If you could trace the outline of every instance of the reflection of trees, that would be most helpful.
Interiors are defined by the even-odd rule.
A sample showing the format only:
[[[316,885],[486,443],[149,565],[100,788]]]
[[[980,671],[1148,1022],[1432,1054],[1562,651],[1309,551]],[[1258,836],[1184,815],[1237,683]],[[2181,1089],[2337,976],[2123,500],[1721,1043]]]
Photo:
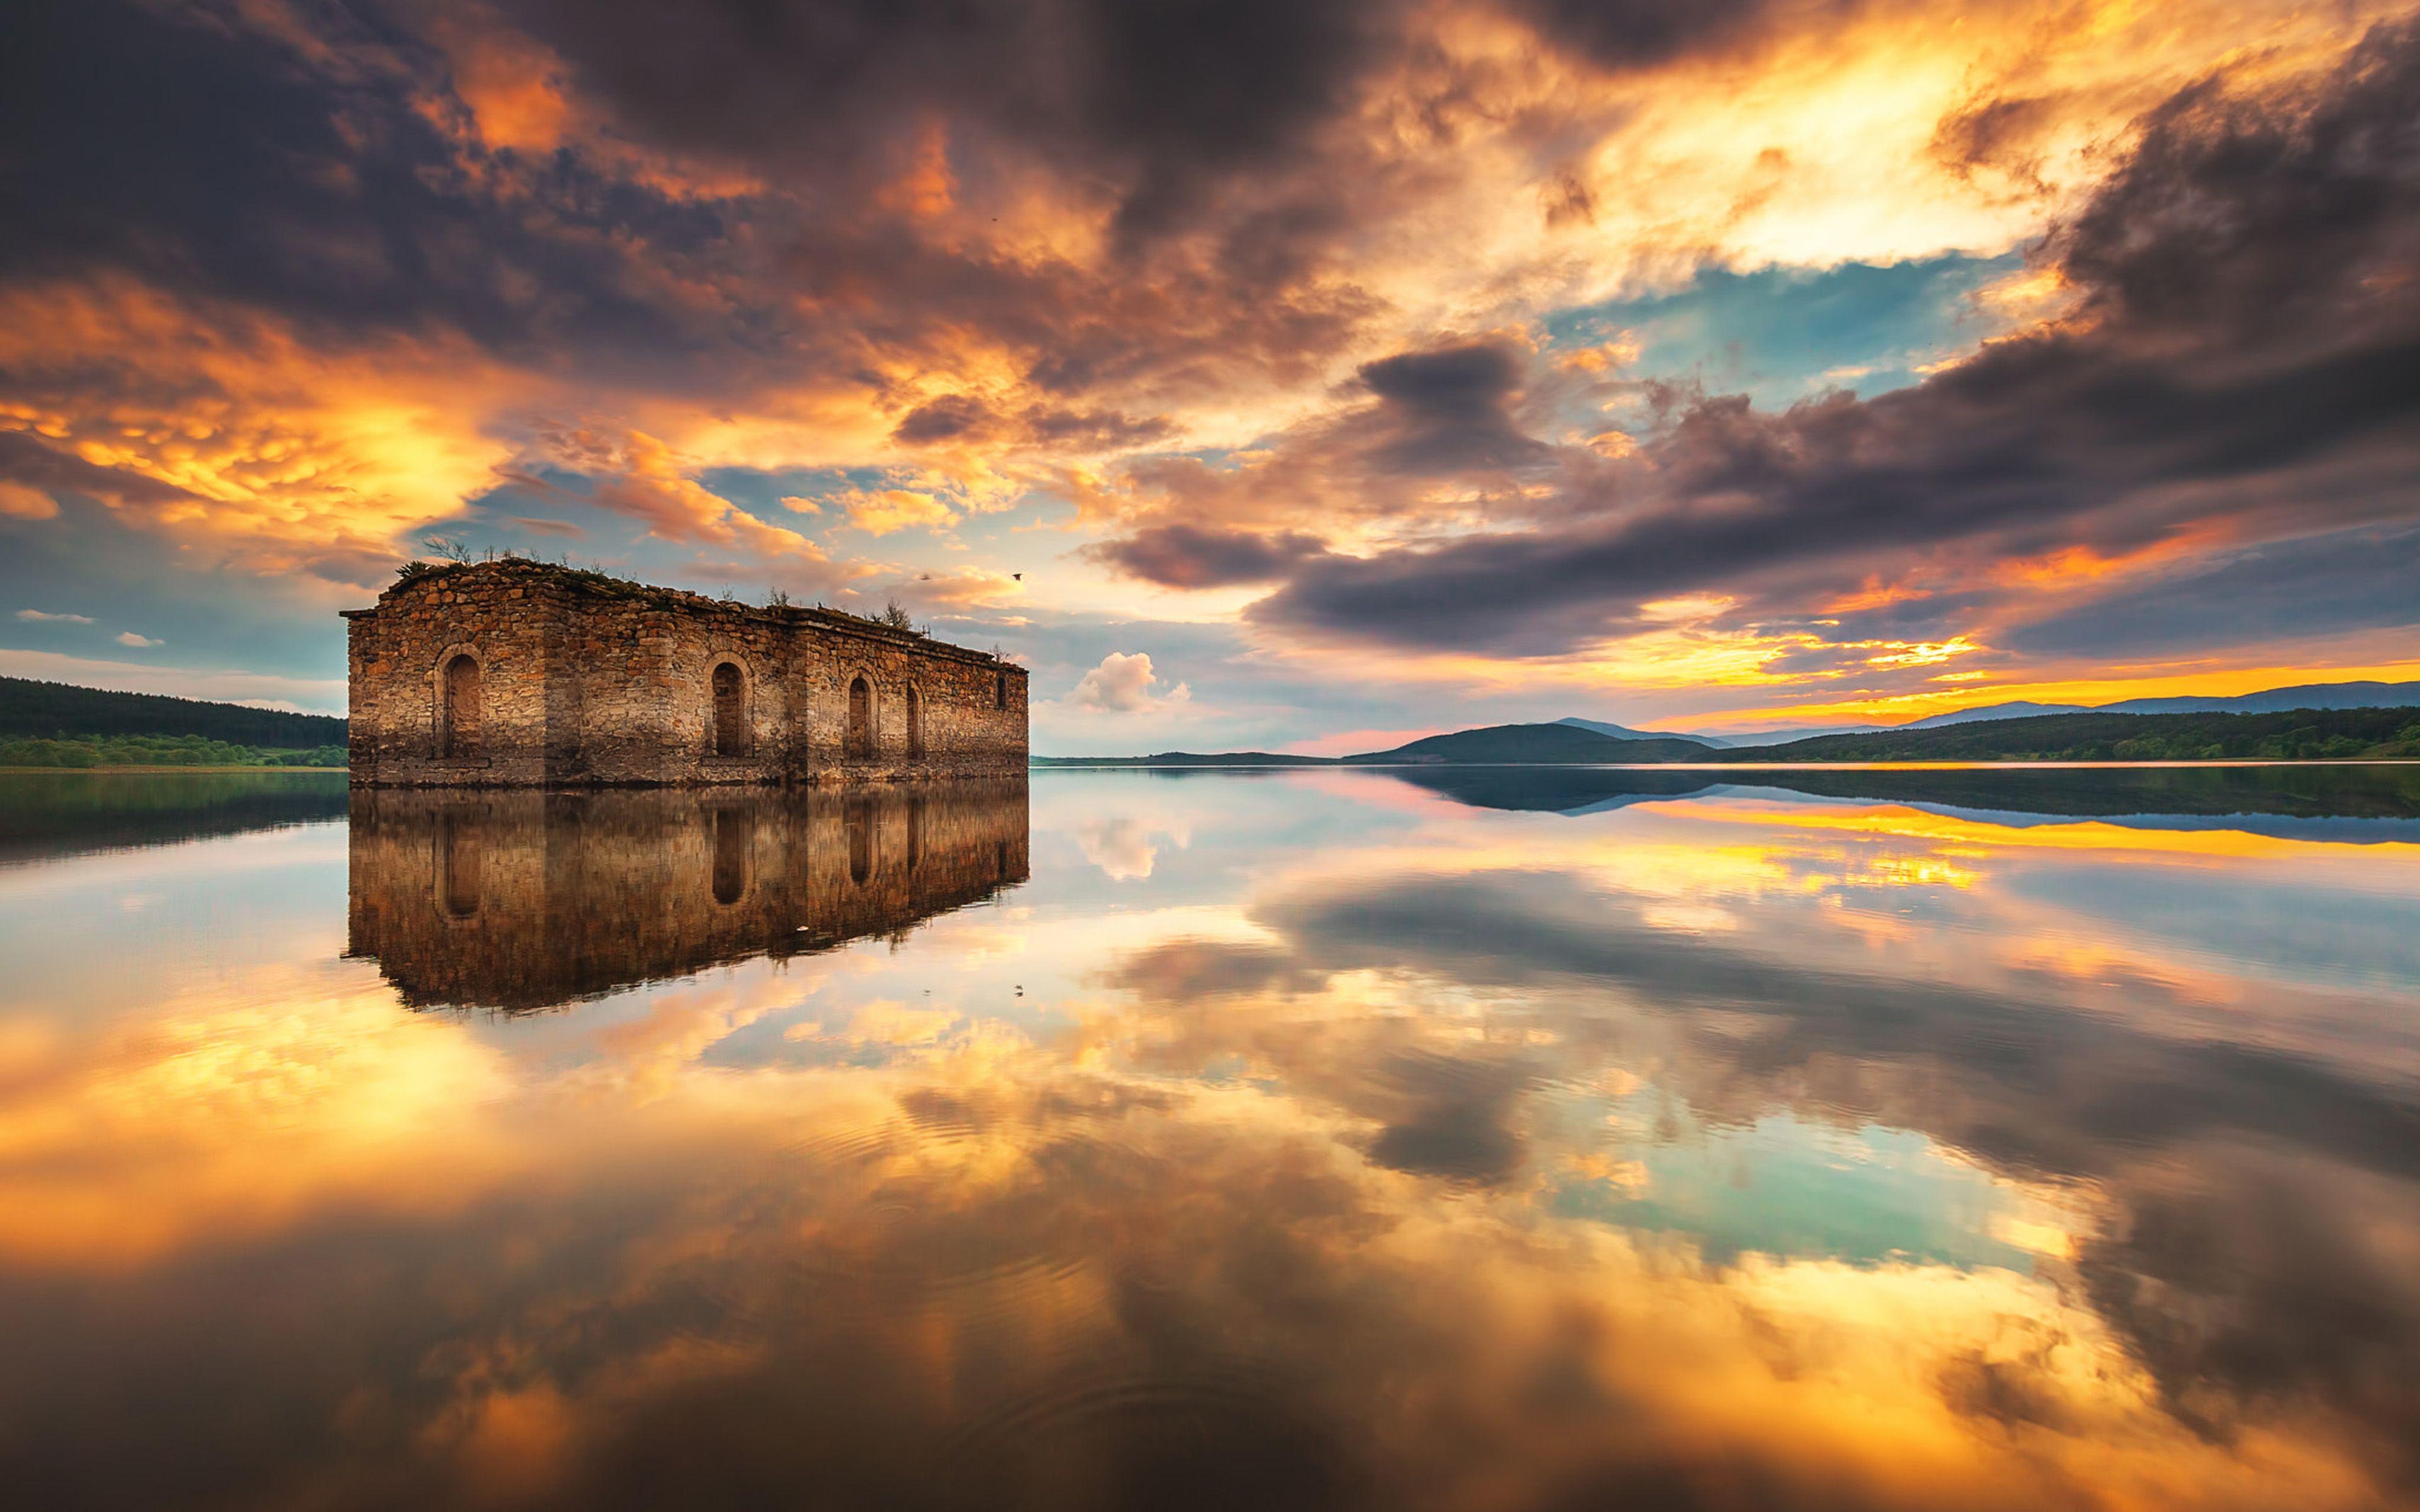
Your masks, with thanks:
[[[360,790],[351,795],[350,954],[374,957],[409,1003],[539,1009],[756,955],[785,956],[870,935],[893,935],[932,914],[979,901],[1027,877],[1027,795],[1021,779],[786,794],[635,792],[564,795]]]
[[[1886,770],[1739,769],[1683,771],[1613,768],[1418,767],[1388,769],[1391,777],[1479,808],[1565,811],[1616,807],[1644,798],[1680,796],[1734,786],[1773,788],[1816,795],[1933,804],[1992,811],[2077,817],[2266,815],[2300,818],[2367,818],[2420,821],[2420,764],[2405,765]]]
[[[343,818],[347,810],[346,777],[342,771],[289,773],[70,774],[0,775],[0,862],[154,844]]]

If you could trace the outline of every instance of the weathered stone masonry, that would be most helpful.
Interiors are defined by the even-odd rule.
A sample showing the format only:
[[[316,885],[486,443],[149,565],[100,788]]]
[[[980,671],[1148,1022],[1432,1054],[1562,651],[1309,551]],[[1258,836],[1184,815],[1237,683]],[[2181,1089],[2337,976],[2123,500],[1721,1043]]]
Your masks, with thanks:
[[[373,609],[349,611],[350,773],[356,786],[582,786],[844,781],[1024,773],[1027,756],[1027,679],[1023,669],[996,657],[824,609],[752,607],[531,562],[514,560],[433,568],[388,590]]]

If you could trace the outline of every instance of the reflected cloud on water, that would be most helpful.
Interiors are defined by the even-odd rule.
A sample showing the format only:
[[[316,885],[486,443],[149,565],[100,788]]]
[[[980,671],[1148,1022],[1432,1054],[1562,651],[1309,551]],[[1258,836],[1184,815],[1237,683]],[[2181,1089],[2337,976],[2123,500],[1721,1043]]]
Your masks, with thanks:
[[[1923,773],[1730,775],[1302,772],[1265,777],[1053,773],[1024,785],[798,795],[363,796],[349,822],[1,870],[16,977],[0,1006],[0,1457],[46,1504],[629,1506],[783,1500],[832,1505],[1603,1507],[2366,1506],[2412,1501],[2420,1474],[2420,825],[2405,777]]]

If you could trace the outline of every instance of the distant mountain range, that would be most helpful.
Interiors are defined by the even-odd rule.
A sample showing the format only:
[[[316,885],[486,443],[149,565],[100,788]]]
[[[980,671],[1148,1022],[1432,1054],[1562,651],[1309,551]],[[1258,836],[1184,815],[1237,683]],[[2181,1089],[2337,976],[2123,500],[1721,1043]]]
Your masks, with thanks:
[[[1572,767],[1575,764],[1732,764],[1744,762],[2201,762],[2211,760],[2405,760],[2420,756],[2420,682],[2335,682],[2223,699],[2133,699],[2099,709],[2060,709],[2051,704],[2006,704],[1935,716],[1900,726],[1793,736],[1766,745],[1726,743],[1573,717],[1551,723],[1499,723],[1342,757],[1302,757],[1252,750],[1209,755],[1174,751],[1150,757],[1032,757],[1037,767]]]
[[[1768,746],[1831,735],[1869,733],[1888,730],[1918,730],[1975,722],[2092,713],[2106,714],[2269,713],[2303,709],[2336,710],[2360,708],[2420,706],[2420,682],[2391,683],[2363,681],[2335,684],[2302,685],[2229,697],[2196,696],[2126,700],[2101,705],[2059,704],[2020,701],[1950,712],[1896,725],[1866,725],[1767,730],[1721,735],[1652,736],[1614,724],[1572,717],[1558,722],[1622,738],[1677,738],[1696,740],[1716,748]]]
[[[1566,723],[1488,726],[1419,739],[1391,749],[1340,758],[1342,764],[1405,764],[1514,763],[1525,764],[1621,762],[1683,762],[1705,759],[1711,748],[1698,740],[1678,736],[1644,735],[1624,739]]]
[[[1334,758],[1260,752],[1201,753],[1175,751],[1142,756],[1078,757],[1032,756],[1028,763],[1032,767],[1151,767],[1155,768],[1320,766],[1337,764]]]
[[[1694,735],[1669,732],[1651,732],[1635,730],[1618,724],[1573,717],[1556,720],[1556,724],[1591,732],[1616,739],[1638,741],[1656,740],[1683,740],[1721,748],[1736,743],[1730,739],[1703,735]]]

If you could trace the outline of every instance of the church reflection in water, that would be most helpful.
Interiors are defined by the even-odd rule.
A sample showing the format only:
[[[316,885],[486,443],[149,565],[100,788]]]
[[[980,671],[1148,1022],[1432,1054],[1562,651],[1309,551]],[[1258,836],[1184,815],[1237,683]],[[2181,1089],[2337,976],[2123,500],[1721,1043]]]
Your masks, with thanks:
[[[870,936],[897,936],[928,917],[989,899],[1029,877],[1029,790],[1020,779],[829,791],[649,790],[578,793],[356,791],[350,801],[349,955],[374,959],[408,1004],[532,1011],[757,956],[788,957]]]

